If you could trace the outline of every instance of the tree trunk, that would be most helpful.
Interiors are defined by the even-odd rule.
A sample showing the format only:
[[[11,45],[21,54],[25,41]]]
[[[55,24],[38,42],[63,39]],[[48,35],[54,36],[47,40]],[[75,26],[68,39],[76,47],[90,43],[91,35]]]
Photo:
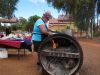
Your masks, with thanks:
[[[94,22],[94,18],[92,18],[91,21],[91,40],[93,37],[93,28]]]
[[[99,32],[99,30],[98,19],[99,14],[97,12],[97,32]]]

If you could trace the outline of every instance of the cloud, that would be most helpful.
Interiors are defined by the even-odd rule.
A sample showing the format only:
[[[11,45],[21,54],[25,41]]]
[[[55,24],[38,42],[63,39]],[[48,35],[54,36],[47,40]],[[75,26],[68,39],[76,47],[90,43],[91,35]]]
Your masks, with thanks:
[[[28,0],[35,4],[40,3],[45,3],[47,1],[45,0]]]

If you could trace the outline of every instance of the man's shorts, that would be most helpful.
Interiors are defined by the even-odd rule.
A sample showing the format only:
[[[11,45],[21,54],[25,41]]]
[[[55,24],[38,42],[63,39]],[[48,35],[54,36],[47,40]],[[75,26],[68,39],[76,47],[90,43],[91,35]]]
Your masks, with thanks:
[[[34,51],[36,52],[40,52],[39,49],[41,42],[42,41],[33,41]]]

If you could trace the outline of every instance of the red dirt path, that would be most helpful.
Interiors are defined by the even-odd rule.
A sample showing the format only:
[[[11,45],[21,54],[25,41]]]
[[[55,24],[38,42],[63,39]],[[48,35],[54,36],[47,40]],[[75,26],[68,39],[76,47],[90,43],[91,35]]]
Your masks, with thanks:
[[[100,38],[93,38],[95,39],[90,40],[92,39],[81,39],[80,43],[83,49],[84,56],[84,60],[83,65],[80,71],[80,75],[100,75]]]

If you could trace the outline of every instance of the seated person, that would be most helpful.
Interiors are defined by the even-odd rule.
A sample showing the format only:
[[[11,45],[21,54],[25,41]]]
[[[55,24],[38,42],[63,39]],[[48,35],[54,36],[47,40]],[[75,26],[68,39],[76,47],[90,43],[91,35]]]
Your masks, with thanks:
[[[15,39],[19,40],[17,39],[22,40],[23,40],[24,36],[20,30],[18,30],[16,32],[17,38]]]
[[[12,31],[10,34],[1,38],[0,39],[1,40],[14,40],[19,37],[21,37],[15,32],[17,31]]]

